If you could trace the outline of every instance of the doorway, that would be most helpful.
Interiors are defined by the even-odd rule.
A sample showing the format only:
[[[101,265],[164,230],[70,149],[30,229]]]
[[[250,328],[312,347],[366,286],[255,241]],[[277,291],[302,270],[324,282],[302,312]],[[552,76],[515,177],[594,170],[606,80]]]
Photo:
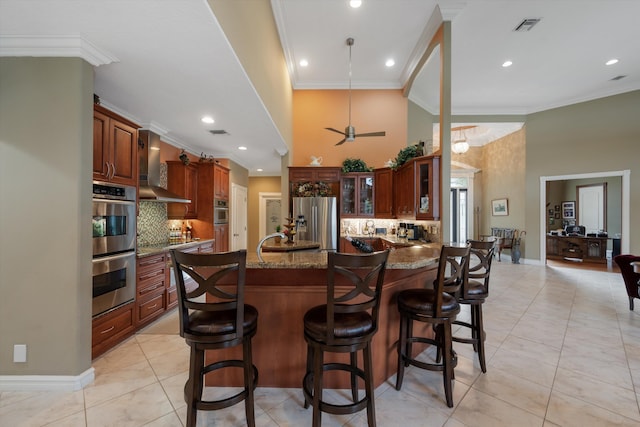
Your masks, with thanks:
[[[546,247],[547,183],[551,181],[556,181],[597,178],[618,177],[622,177],[621,200],[621,224],[620,243],[621,253],[628,253],[630,246],[630,170],[617,171],[569,175],[555,176],[540,176],[540,199],[539,214],[540,224],[539,226],[540,264],[546,264]]]
[[[465,242],[469,239],[468,230],[469,226],[468,205],[468,188],[453,188],[453,184],[452,182],[450,205],[450,234],[452,242]]]
[[[281,197],[281,193],[269,192],[259,192],[259,236],[262,237],[268,234],[275,232],[277,226],[281,226],[284,222],[281,217],[282,206]]]

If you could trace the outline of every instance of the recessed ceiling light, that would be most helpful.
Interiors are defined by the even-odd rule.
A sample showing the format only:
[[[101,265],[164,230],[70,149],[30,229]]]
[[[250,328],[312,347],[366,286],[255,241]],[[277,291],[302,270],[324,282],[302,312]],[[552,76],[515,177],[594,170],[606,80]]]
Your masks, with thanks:
[[[395,61],[392,59],[388,59],[385,63],[385,64],[387,67],[391,67],[395,65]]]
[[[247,147],[243,146],[239,146],[238,149],[241,150],[247,150]]]
[[[505,68],[510,66],[514,63],[512,61],[509,60],[505,61],[502,65],[502,67],[506,67]]]
[[[619,60],[614,58],[609,60],[606,63],[606,65],[611,65],[616,64]]]
[[[362,2],[361,0],[350,0],[350,2],[349,3],[352,8],[359,8],[361,6]]]
[[[264,170],[261,168],[256,169],[257,172],[261,172]]]
[[[205,116],[201,119],[203,123],[212,124],[215,122],[213,118],[209,116]]]
[[[302,59],[301,61],[300,59],[299,65],[302,67],[307,67],[309,63],[308,62],[306,59]]]

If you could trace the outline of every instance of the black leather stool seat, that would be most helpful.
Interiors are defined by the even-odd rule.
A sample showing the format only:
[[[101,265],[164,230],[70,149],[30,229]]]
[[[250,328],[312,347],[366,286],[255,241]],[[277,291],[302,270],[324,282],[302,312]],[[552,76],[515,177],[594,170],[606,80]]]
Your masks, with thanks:
[[[335,313],[333,335],[337,338],[356,338],[367,334],[373,330],[373,320],[368,312],[358,312],[354,313]],[[308,310],[304,317],[304,323],[305,333],[311,336],[318,341],[325,341],[327,336],[327,305],[320,305]]]
[[[234,332],[235,328],[236,310],[229,310],[217,312],[203,311],[199,310],[191,313],[185,329],[185,334],[192,334],[196,335],[200,334],[207,335],[207,338],[215,339],[215,335],[222,335]],[[258,312],[256,308],[250,305],[245,305],[243,326],[244,330],[244,334],[249,334],[251,330],[257,327]]]
[[[434,295],[434,290],[430,289],[409,289],[399,293],[397,301],[399,310],[416,314],[420,314],[426,312],[433,312],[435,309],[435,303],[436,299]],[[459,313],[460,307],[455,297],[445,293],[443,297],[441,309],[443,316],[453,316]]]

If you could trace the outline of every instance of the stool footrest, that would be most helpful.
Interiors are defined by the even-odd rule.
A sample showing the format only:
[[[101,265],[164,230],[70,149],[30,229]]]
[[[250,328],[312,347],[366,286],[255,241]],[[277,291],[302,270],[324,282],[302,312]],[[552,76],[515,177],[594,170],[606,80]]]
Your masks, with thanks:
[[[340,415],[346,415],[355,413],[360,411],[367,407],[369,399],[365,396],[364,398],[353,403],[341,405],[333,404],[324,401],[320,398],[319,409],[323,412]],[[323,371],[341,370],[358,376],[364,380],[365,378],[365,374],[363,370],[348,364],[340,363],[328,363],[323,365]],[[303,393],[307,402],[313,402],[313,372],[307,372],[303,380]]]

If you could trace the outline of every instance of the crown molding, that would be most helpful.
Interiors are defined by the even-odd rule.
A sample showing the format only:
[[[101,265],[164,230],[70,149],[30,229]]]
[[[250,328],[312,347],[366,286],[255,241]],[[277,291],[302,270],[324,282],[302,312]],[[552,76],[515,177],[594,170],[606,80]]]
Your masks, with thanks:
[[[94,66],[106,65],[115,62],[119,62],[118,58],[110,52],[95,45],[85,37],[81,35],[44,36],[24,35],[12,35],[10,36],[0,36],[0,56],[5,57],[78,57],[83,59]]]

